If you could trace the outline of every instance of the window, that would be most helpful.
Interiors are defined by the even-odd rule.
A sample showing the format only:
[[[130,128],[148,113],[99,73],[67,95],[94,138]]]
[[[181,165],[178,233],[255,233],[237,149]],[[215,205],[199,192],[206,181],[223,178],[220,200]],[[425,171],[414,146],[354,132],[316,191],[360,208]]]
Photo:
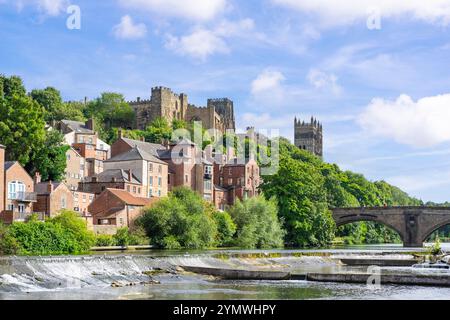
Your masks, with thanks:
[[[14,211],[14,204],[8,204],[7,209],[9,211]]]
[[[138,194],[141,194],[141,188],[138,188]]]
[[[66,154],[66,159],[68,160],[72,159],[71,158],[70,154]]]
[[[205,172],[203,173],[208,174],[212,174],[212,166],[205,166],[204,170]]]
[[[124,225],[123,218],[120,218],[119,221],[120,225],[124,226],[122,225]]]
[[[228,180],[228,185],[232,185],[233,184],[233,180],[234,179],[230,178]]]
[[[83,195],[82,197],[83,199],[83,203],[86,203],[86,195]]]
[[[161,197],[161,190],[158,190],[158,196]]]
[[[158,169],[158,173],[162,173],[162,165],[159,165]]]
[[[136,186],[133,186],[133,193],[136,193]]]
[[[189,182],[189,178],[188,175],[185,175],[185,182],[188,183]]]
[[[204,183],[204,190],[210,191],[212,187],[212,185],[211,181],[207,180],[205,180]]]
[[[19,181],[15,181],[8,183],[8,199],[13,199],[13,200],[22,198],[24,196],[25,190],[25,184]]]
[[[19,204],[18,207],[18,212],[20,213],[24,213],[25,211],[25,205],[23,204]]]
[[[153,186],[153,176],[150,176],[149,179],[149,185],[152,186]]]
[[[149,172],[153,172],[153,165],[151,162],[149,165]]]
[[[61,207],[62,209],[66,209],[66,198],[64,194],[61,198]]]
[[[162,179],[160,176],[158,179],[158,186],[161,186],[162,184]]]

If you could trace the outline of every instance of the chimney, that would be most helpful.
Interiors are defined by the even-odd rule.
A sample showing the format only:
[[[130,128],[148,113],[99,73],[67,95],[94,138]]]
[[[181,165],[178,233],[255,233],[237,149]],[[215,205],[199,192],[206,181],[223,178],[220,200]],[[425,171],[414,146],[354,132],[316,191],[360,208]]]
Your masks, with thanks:
[[[49,181],[48,182],[47,187],[47,191],[48,193],[52,193],[53,191],[53,184],[51,180]]]
[[[39,172],[36,172],[34,176],[34,181],[35,185],[41,183],[41,176]]]
[[[129,169],[128,172],[128,179],[131,183],[133,175],[132,173],[132,169]]]
[[[85,126],[86,128],[90,130],[95,131],[94,119],[92,117],[86,121]]]
[[[118,133],[118,139],[122,139],[123,137],[123,132],[121,128],[119,128]]]

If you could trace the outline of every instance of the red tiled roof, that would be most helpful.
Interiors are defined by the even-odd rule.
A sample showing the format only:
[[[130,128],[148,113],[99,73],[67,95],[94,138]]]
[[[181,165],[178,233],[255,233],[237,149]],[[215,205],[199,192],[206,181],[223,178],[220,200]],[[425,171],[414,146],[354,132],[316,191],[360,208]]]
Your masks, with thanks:
[[[145,206],[149,205],[156,200],[158,199],[156,198],[151,198],[153,199],[148,198],[136,197],[127,191],[126,190],[116,189],[105,189],[111,193],[124,203],[128,205],[141,206]]]

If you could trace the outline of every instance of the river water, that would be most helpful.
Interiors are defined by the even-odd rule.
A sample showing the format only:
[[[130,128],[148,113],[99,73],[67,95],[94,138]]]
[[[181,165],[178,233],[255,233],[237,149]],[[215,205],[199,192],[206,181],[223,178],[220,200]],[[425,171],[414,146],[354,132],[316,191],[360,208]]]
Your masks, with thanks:
[[[269,270],[279,270],[300,273],[312,272],[319,273],[342,272],[366,272],[366,268],[345,266],[339,263],[339,257],[373,257],[382,255],[397,258],[407,258],[406,253],[412,251],[395,245],[385,245],[338,248],[323,250],[284,250],[256,251],[232,250],[184,252],[154,251],[117,254],[118,253],[99,253],[88,256],[70,257],[9,257],[0,259],[0,299],[82,299],[86,300],[105,299],[254,299],[258,300],[271,299],[450,299],[450,288],[389,285],[382,285],[379,289],[360,284],[324,283],[304,281],[236,281],[221,280],[211,277],[182,272],[176,267],[182,265],[242,269]],[[435,274],[440,273],[450,273],[448,270],[438,270],[403,268],[382,268],[383,272]],[[444,249],[450,251],[450,245],[444,245]]]

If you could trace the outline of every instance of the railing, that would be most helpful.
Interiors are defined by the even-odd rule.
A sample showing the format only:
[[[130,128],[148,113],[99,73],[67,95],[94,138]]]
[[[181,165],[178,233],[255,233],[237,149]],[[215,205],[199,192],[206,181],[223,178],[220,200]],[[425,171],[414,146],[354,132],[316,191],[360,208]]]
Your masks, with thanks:
[[[7,224],[10,224],[14,222],[24,222],[28,220],[32,215],[37,215],[37,219],[40,221],[44,221],[45,219],[45,213],[39,213],[33,212],[35,213],[21,212],[8,210],[4,210],[0,215],[0,220]]]
[[[37,193],[33,192],[17,192],[13,193],[10,193],[8,197],[9,200],[13,200],[25,202],[36,202],[37,200]]]

